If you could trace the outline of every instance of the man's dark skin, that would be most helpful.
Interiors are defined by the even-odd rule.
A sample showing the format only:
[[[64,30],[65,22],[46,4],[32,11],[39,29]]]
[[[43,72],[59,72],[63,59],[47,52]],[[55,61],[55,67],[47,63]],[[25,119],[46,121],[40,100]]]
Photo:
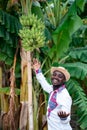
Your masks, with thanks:
[[[52,75],[51,77],[51,81],[53,86],[53,90],[55,90],[61,87],[61,85],[63,85],[64,84],[66,80],[65,75],[61,72],[60,72],[57,70],[55,70]],[[41,66],[39,61],[37,59],[33,59],[33,66],[34,70],[36,70],[40,69],[40,65]],[[63,111],[59,111],[61,112],[58,112],[58,116],[61,118],[67,118],[69,116],[69,112],[67,115],[67,113]]]

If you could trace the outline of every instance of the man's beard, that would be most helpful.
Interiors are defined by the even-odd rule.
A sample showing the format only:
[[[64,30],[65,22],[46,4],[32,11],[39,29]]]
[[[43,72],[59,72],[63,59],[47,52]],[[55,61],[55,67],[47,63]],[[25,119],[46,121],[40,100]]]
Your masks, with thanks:
[[[53,88],[53,90],[57,90],[60,86],[61,85],[54,85]]]
[[[61,85],[53,85],[53,91],[56,90],[61,87],[64,83],[59,84]]]

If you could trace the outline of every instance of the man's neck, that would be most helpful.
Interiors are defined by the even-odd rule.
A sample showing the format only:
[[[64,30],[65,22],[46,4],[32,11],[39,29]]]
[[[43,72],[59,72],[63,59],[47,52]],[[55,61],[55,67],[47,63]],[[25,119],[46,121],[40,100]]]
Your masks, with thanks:
[[[65,84],[60,84],[62,85],[54,85],[53,87],[53,91],[54,91],[58,89],[63,85]]]

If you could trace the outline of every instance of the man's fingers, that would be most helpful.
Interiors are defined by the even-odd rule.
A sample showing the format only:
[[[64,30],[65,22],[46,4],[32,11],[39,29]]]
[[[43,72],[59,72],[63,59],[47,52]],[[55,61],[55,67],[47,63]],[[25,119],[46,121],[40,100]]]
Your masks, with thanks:
[[[37,60],[39,59],[33,58],[33,64],[39,64],[41,63]]]
[[[68,113],[62,111],[58,112],[58,116],[62,118],[68,117],[70,113],[66,114]]]
[[[31,65],[34,70],[35,71],[39,69],[40,69],[41,64],[40,63],[38,60],[39,59],[33,58],[32,61]]]
[[[69,113],[66,115],[69,116],[71,114]]]
[[[33,58],[33,63],[37,63],[39,61],[35,58]]]

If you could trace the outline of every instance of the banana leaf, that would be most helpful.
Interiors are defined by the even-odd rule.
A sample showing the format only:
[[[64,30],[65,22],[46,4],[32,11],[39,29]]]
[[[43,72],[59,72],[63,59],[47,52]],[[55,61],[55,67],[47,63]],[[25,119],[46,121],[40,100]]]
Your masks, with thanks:
[[[13,16],[8,13],[4,12],[5,11],[0,10],[0,60],[5,62],[5,64],[10,65],[12,65],[15,52],[18,42],[18,34],[20,28],[21,30],[21,25],[18,19],[19,18],[17,18]]]
[[[87,63],[87,47],[81,47],[83,48],[72,49],[69,54],[70,58],[72,58],[78,60],[82,62]]]
[[[63,65],[63,66],[67,68],[71,75],[71,77],[72,77],[83,80],[86,76],[87,74],[87,64],[79,62],[74,62],[76,63],[67,63]]]
[[[44,16],[39,2],[38,1],[34,1],[32,5],[31,12],[32,10],[32,14],[33,12],[36,16],[37,15],[38,18],[43,20]]]
[[[84,11],[84,6],[87,1],[85,0],[76,0],[76,4],[78,8],[79,7],[81,11]]]
[[[3,87],[5,88],[0,88],[0,93],[3,94],[9,95],[10,93],[10,87]],[[16,95],[20,95],[20,89],[16,88],[15,87],[15,91]]]
[[[51,54],[54,54],[50,56],[53,57],[56,53],[56,55],[57,59],[58,58],[63,54],[65,53],[63,52],[66,52],[69,46],[69,42],[70,43],[72,39],[72,35],[80,28],[82,24],[82,20],[81,19],[77,14],[75,2],[71,7],[68,13],[62,22],[53,33],[53,40],[55,44],[54,47],[55,45],[55,49],[51,51],[53,51],[55,52]],[[48,54],[50,55],[50,53]]]
[[[2,25],[6,27],[4,28],[8,30],[7,31],[11,33],[15,33],[18,34],[19,30],[20,28],[21,30],[21,25],[18,19],[15,17],[1,10],[0,11],[0,25]]]
[[[87,129],[87,97],[84,91],[81,87],[79,83],[75,80],[70,80],[66,83],[67,87],[67,88],[69,92],[72,97],[73,101],[73,105],[77,106],[77,111],[76,112],[79,118],[78,122],[81,128],[83,129]]]
[[[77,8],[83,9],[82,10],[83,12],[84,6],[86,2],[87,1],[83,0],[78,1],[78,0],[74,2],[71,6],[68,12],[64,17],[62,20],[62,21],[57,28],[53,33],[52,35],[54,43],[53,47],[52,48],[49,53],[49,56],[52,60],[52,58],[56,60],[57,59],[61,57],[67,50],[72,39],[72,35],[82,26],[82,21],[80,17],[78,16],[77,12]]]

